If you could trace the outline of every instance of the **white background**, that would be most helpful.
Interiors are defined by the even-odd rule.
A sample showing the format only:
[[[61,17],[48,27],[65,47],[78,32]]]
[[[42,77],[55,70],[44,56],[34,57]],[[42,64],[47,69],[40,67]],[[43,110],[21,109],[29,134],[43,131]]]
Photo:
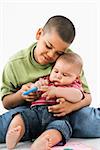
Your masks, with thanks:
[[[71,49],[81,55],[83,59],[84,63],[85,76],[86,76],[92,95],[93,98],[92,103],[93,106],[98,106],[99,103],[100,105],[100,91],[99,93],[100,85],[100,71],[99,66],[100,62],[99,58],[100,44],[99,46],[100,31],[99,27],[100,27],[99,3],[97,1],[93,0],[88,0],[84,1],[80,0],[81,1],[71,0],[65,0],[67,1],[62,0],[56,1],[58,0],[44,1],[40,0],[42,1],[36,0],[38,1],[30,0],[0,0],[0,85],[1,83],[1,78],[2,70],[9,57],[11,56],[21,49],[28,47],[34,40],[35,42],[35,34],[38,28],[43,26],[48,19],[49,18],[54,15],[63,15],[69,18],[74,24],[76,28],[76,37],[73,43],[70,47]]]

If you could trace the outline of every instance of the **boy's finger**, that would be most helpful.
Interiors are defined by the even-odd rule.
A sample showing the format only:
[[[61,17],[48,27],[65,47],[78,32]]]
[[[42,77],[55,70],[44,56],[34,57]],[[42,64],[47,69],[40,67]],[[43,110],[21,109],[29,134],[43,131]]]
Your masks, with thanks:
[[[61,112],[61,108],[60,105],[62,104],[59,104],[51,106],[48,107],[48,111],[56,113],[57,112]]]
[[[66,115],[66,113],[65,112],[61,112],[61,113],[54,114],[53,116],[57,117],[61,117]]]
[[[66,101],[65,100],[64,98],[59,98],[56,100],[56,102],[61,104]]]

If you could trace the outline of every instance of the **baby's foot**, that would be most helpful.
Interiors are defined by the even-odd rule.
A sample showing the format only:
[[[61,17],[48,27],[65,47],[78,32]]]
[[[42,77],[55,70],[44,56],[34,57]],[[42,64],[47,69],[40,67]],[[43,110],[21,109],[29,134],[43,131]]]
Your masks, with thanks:
[[[20,136],[21,130],[21,126],[19,126],[17,127],[12,129],[8,131],[7,135],[6,136],[6,144],[8,149],[10,150],[14,148],[15,148],[15,147],[18,142]]]
[[[51,150],[52,144],[50,139],[46,136],[42,138],[40,139],[41,138],[37,138],[34,142],[31,147],[31,150]]]

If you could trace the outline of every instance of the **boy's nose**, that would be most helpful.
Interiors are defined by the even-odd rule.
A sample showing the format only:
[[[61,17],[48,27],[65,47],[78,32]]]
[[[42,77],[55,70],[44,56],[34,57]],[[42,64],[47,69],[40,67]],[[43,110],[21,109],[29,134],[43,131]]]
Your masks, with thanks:
[[[55,54],[55,52],[51,51],[50,52],[49,50],[48,55],[50,58],[54,58]]]

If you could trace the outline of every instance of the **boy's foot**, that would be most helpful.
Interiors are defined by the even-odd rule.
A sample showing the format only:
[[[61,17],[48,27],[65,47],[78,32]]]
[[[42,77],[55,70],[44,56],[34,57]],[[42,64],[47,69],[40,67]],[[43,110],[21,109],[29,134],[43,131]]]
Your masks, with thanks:
[[[14,128],[11,130],[9,130],[6,136],[6,143],[8,150],[10,150],[14,148],[15,148],[16,144],[17,144],[20,136],[21,130],[21,126],[17,126],[19,127]]]
[[[31,147],[31,150],[51,150],[52,144],[50,139],[46,136],[42,138],[37,138],[34,142]]]

